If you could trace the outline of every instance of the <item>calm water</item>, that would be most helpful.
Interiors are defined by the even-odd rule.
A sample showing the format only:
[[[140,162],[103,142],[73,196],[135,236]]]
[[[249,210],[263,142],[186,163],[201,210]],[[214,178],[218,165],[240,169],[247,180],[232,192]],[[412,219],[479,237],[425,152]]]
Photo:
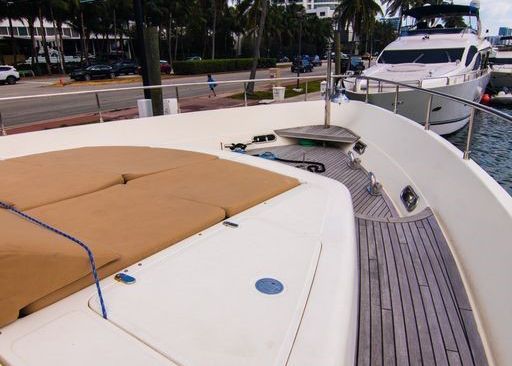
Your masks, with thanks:
[[[512,124],[495,117],[479,112],[478,111],[475,120],[475,126],[473,143],[472,148],[472,158],[497,181],[512,195]],[[467,133],[467,129],[465,128],[452,135],[448,136],[448,140],[460,149],[464,149]],[[512,108],[506,107],[498,107],[496,108],[512,115]]]

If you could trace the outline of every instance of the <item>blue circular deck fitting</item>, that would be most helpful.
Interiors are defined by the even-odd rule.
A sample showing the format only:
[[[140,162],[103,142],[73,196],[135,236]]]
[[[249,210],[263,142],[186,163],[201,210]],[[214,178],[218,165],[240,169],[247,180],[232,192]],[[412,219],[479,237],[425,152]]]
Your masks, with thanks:
[[[255,285],[256,289],[260,292],[264,294],[273,295],[281,293],[283,291],[284,287],[282,283],[276,279],[270,278],[262,278],[257,281]]]

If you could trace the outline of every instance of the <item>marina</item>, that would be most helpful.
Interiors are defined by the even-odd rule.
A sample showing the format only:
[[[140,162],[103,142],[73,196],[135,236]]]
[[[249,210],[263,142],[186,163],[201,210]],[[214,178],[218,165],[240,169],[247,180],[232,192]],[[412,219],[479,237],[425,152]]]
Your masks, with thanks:
[[[495,179],[512,195],[512,175],[509,173],[512,171],[511,158],[512,145],[508,139],[504,139],[503,136],[507,136],[512,131],[510,125],[490,116],[477,114],[474,133],[474,139],[473,158]],[[467,132],[465,131],[461,131],[447,137],[448,140],[460,149],[463,149]],[[505,107],[497,107],[502,111],[512,115],[512,109]]]

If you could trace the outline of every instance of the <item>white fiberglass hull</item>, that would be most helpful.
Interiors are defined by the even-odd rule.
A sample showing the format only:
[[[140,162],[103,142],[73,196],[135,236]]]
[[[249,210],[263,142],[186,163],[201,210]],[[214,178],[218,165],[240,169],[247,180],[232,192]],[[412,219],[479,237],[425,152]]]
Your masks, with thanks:
[[[469,122],[469,118],[471,111],[470,107],[438,97],[433,97],[430,121],[431,129],[439,135],[445,135],[453,133],[463,128]],[[429,95],[425,93],[415,90],[404,90],[399,92],[399,98],[398,113],[421,124],[425,123],[427,113],[426,106],[428,105]],[[443,93],[478,102],[481,98],[486,88],[490,78],[490,73],[486,73],[478,78],[461,83],[452,85],[448,85],[430,89]],[[389,110],[394,110],[395,95],[395,88],[385,88],[383,93],[369,93],[369,100],[370,103]],[[347,95],[351,99],[364,101],[366,97],[365,90],[358,92],[347,91]]]
[[[504,105],[512,105],[512,94],[507,94],[505,95],[497,95],[492,97],[492,103]]]

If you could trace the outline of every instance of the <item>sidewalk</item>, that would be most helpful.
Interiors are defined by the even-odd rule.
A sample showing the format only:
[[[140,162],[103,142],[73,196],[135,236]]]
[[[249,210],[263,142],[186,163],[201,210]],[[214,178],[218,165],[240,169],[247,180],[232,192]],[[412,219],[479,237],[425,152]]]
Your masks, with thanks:
[[[97,123],[101,120],[98,113],[85,113],[67,117],[45,120],[27,124],[10,127],[6,127],[7,135],[29,132],[40,131],[49,129]],[[232,93],[228,94],[219,94],[215,97],[202,96],[200,97],[189,97],[181,99],[179,104],[181,113],[240,107],[245,105],[245,101],[231,98]],[[102,117],[104,122],[129,119],[138,118],[138,111],[136,107],[124,109],[108,111],[102,112]],[[286,99],[283,103],[304,101],[305,95],[300,95]],[[320,92],[316,92],[308,94],[308,101],[317,100],[322,99]],[[251,106],[259,104],[257,100],[248,100],[247,104]]]
[[[86,113],[65,117],[40,121],[31,123],[13,126],[11,127],[7,126],[6,131],[8,135],[29,132],[40,131],[49,129],[97,123],[101,120],[97,112],[92,113]],[[217,97],[208,98],[208,96],[194,97],[189,97],[181,99],[179,104],[181,113],[183,113],[228,108],[240,107],[244,106],[244,101],[237,100],[229,98],[230,94],[217,95]],[[102,112],[102,117],[104,122],[119,120],[138,118],[138,111],[136,107]],[[249,100],[247,105],[256,105],[258,101]]]

